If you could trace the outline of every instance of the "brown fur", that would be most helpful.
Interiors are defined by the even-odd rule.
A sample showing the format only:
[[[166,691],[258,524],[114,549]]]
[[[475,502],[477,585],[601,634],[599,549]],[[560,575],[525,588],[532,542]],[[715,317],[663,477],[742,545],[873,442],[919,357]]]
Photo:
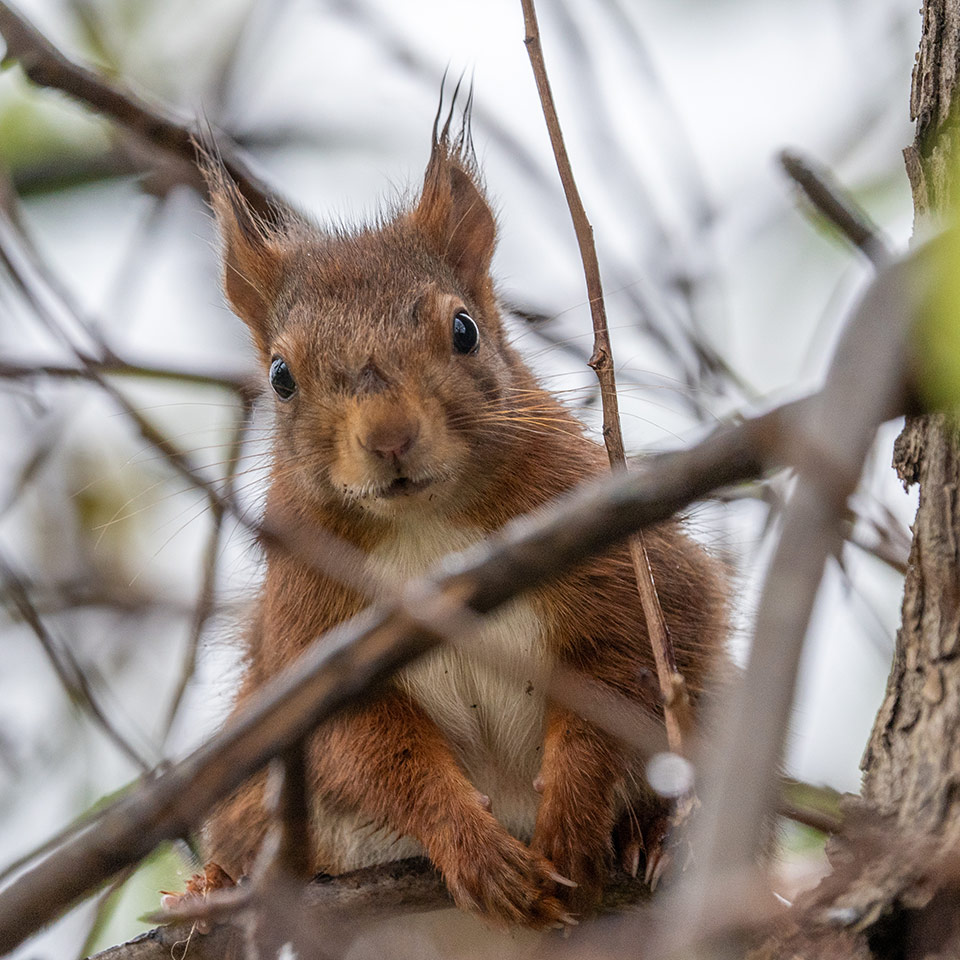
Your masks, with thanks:
[[[374,551],[421,530],[474,530],[479,538],[607,469],[603,450],[585,438],[575,417],[542,388],[507,341],[489,271],[496,231],[464,134],[453,144],[445,131],[436,138],[418,205],[368,230],[324,232],[291,218],[281,226],[261,224],[215,168],[210,173],[213,201],[224,238],[225,288],[233,307],[249,326],[266,371],[273,356],[283,356],[298,385],[292,400],[276,404],[276,437],[267,511],[332,531],[367,551]],[[550,926],[569,909],[588,910],[600,893],[617,818],[660,815],[623,748],[591,724],[556,706],[546,708],[539,783],[543,788],[532,836],[511,837],[467,774],[464,747],[401,682],[396,688],[328,723],[312,738],[312,786],[320,817],[352,817],[387,838],[372,849],[384,861],[400,854],[389,837],[414,837],[441,870],[457,903],[503,923]],[[661,711],[648,681],[655,670],[628,555],[620,548],[535,593],[532,603],[546,662],[562,661],[583,670],[656,714]],[[258,615],[249,637],[247,673],[236,708],[320,635],[364,606],[361,596],[276,549],[270,552]],[[696,698],[709,681],[725,636],[724,585],[718,566],[673,522],[648,531],[647,545],[680,667]],[[219,810],[208,827],[209,854],[235,876],[247,869],[265,830],[261,777],[250,782]],[[476,353],[460,355],[451,348],[452,317],[465,308],[481,329]],[[337,873],[353,861],[329,831],[313,853],[313,869]],[[389,499],[382,494],[398,476],[425,483],[424,489]],[[576,891],[555,884],[555,871],[579,883]]]

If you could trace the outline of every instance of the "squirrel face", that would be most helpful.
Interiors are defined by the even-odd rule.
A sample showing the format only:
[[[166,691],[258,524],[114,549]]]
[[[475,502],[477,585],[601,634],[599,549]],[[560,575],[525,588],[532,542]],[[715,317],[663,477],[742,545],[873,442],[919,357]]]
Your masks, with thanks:
[[[498,427],[534,381],[506,340],[489,273],[496,231],[494,218],[482,192],[466,136],[451,143],[445,132],[436,138],[418,204],[369,230],[326,232],[290,214],[268,224],[256,216],[220,170],[208,171],[212,200],[224,239],[224,285],[231,304],[250,329],[277,399],[276,471],[306,496],[386,517],[410,510],[458,511],[484,494],[484,484],[518,434]]]

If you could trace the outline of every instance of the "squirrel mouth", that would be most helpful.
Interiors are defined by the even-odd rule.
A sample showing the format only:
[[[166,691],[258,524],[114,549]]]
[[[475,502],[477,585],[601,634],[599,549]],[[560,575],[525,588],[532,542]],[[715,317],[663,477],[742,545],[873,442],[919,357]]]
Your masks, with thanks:
[[[428,479],[414,480],[408,477],[398,477],[390,483],[382,490],[378,494],[379,497],[389,499],[410,495],[418,492],[431,485],[432,480]]]

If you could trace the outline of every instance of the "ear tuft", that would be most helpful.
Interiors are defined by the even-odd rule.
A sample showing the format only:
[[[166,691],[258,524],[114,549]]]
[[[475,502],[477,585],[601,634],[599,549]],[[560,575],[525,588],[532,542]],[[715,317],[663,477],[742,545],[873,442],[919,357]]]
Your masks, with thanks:
[[[484,195],[469,128],[473,96],[471,88],[464,111],[462,127],[451,139],[450,130],[457,90],[444,126],[438,133],[440,109],[434,125],[433,143],[420,200],[412,215],[413,221],[425,237],[431,249],[447,263],[466,290],[479,300],[484,298],[490,287],[489,271],[496,240],[496,221]]]
[[[210,201],[216,217],[222,239],[223,284],[226,295],[233,309],[250,328],[260,349],[267,352],[270,342],[270,324],[275,299],[278,293],[286,259],[282,234],[276,225],[267,222],[253,210],[217,156],[208,149],[201,153],[201,168],[209,190]]]

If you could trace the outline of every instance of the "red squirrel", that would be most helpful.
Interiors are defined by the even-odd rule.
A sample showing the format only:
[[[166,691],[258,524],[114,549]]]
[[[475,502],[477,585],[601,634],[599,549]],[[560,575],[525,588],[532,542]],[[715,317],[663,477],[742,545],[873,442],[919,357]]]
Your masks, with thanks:
[[[416,202],[364,229],[321,229],[292,214],[269,223],[258,217],[215,163],[207,173],[222,238],[225,295],[248,327],[274,398],[276,423],[266,513],[332,532],[359,548],[397,579],[419,577],[446,554],[478,542],[507,523],[609,469],[603,448],[584,436],[582,424],[537,379],[509,342],[491,273],[497,230],[472,150],[468,112],[458,135],[436,123],[423,188]],[[655,686],[642,680],[656,673],[628,551],[620,547],[508,605],[469,640],[487,655],[480,661],[453,647],[440,648],[397,675],[387,689],[324,724],[311,738],[309,752],[314,871],[335,874],[424,852],[441,872],[456,904],[502,925],[552,926],[595,908],[611,864],[618,825],[633,825],[633,873],[644,832],[662,819],[664,807],[643,782],[642,767],[614,737],[545,697],[543,677],[555,663],[574,667],[662,718]],[[363,596],[280,549],[268,549],[265,581],[247,638],[245,672],[235,710],[317,638],[364,607]],[[726,624],[723,568],[674,521],[647,531],[646,544],[678,662],[696,705],[723,655]],[[267,827],[261,775],[219,806],[205,830],[208,857],[235,878],[249,869]]]

